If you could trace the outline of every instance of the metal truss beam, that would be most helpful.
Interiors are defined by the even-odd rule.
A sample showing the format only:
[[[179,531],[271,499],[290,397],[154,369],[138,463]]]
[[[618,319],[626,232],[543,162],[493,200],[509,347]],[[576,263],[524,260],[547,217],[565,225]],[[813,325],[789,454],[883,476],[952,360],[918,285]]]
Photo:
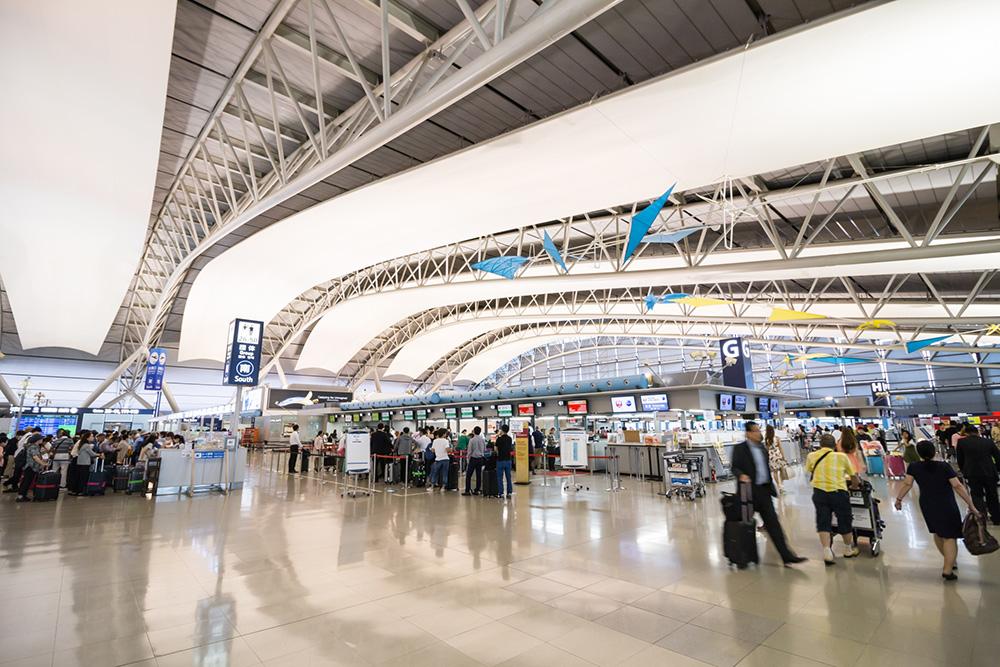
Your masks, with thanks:
[[[133,358],[136,350],[156,344],[187,271],[197,258],[219,241],[269,209],[357,161],[476,90],[622,0],[553,0],[511,31],[501,31],[503,38],[458,68],[455,63],[476,35],[467,19],[442,36],[408,10],[394,3],[385,3],[387,23],[428,46],[423,52],[391,73],[385,68],[380,85],[368,91],[368,75],[354,71],[368,94],[335,118],[324,112],[323,92],[317,62],[330,59],[316,36],[315,11],[330,11],[332,5],[322,0],[281,0],[260,30],[198,136],[150,230],[147,247],[126,298],[127,312],[121,348],[122,360]],[[308,47],[314,75],[312,91],[294,91],[285,74],[286,69],[272,45],[275,39],[290,40],[290,33],[279,35],[284,19],[298,2],[309,3],[309,40],[296,38],[296,55]],[[283,140],[268,141],[260,117],[269,118],[272,136],[282,136],[287,127],[307,138],[289,152]],[[240,133],[232,137],[218,120],[233,104],[238,110]],[[259,86],[270,102],[267,108],[256,108],[242,89],[249,82]],[[497,19],[496,0],[487,0],[474,13],[481,25]],[[391,33],[383,29],[383,64],[389,63]],[[257,149],[263,152],[263,164],[246,164],[247,156]],[[279,114],[279,105],[283,111],[290,106],[295,113],[292,121]],[[371,96],[382,97],[384,112],[371,103]],[[205,147],[209,145],[228,149],[212,154]],[[264,176],[257,175],[257,166],[267,168]],[[363,6],[374,7],[368,0],[357,0]],[[344,40],[345,57],[353,70]]]
[[[639,202],[609,215],[597,216],[588,214],[463,241],[387,261],[313,287],[288,305],[268,325],[269,354],[273,358],[284,353],[328,311],[340,303],[357,297],[415,287],[483,278],[471,269],[471,264],[491,256],[514,254],[528,257],[525,274],[539,267],[553,267],[552,261],[542,246],[543,234],[548,233],[561,251],[571,272],[578,266],[599,262],[617,266],[616,273],[627,272],[629,267],[621,268],[620,255],[627,232],[623,219],[644,202]],[[811,207],[790,252],[785,253],[784,240],[775,232],[766,236],[772,248],[788,258],[788,267],[804,260],[802,251],[823,245],[817,238],[857,187],[897,181],[928,172],[958,174],[964,167],[979,164],[985,172],[996,173],[995,155],[984,155],[933,165],[927,165],[874,175],[854,176],[830,182],[834,159],[827,164],[822,179],[817,183],[768,192],[760,189],[738,191],[731,205],[741,210],[781,207],[783,202],[812,197]],[[694,202],[669,205],[649,233],[665,232],[695,226],[699,232],[671,247],[689,267],[701,267],[709,255],[725,251],[719,249],[724,237],[719,228],[723,214],[717,203],[694,198]],[[809,229],[811,219],[822,203],[837,202],[820,224]],[[637,258],[664,251],[661,247],[640,246]],[[760,225],[758,218],[748,216],[737,225]],[[663,284],[666,275],[652,276],[649,285]]]
[[[546,345],[521,355],[507,364],[477,386],[488,386],[502,387],[527,371],[557,359],[571,355],[610,349],[643,349],[647,350],[674,349],[685,351],[696,351],[691,346],[641,342],[643,337],[613,336],[595,336],[591,339],[585,339],[575,342],[573,349],[550,352],[549,348],[563,348],[562,344],[557,343]],[[990,364],[951,362],[926,362],[922,360],[900,359],[892,359],[885,362],[891,364],[923,366],[927,365],[956,368],[1000,368],[1000,364]],[[768,356],[786,357],[788,352],[767,349],[754,349],[753,353]],[[593,340],[611,339],[615,342],[602,344]],[[767,344],[773,345],[776,341],[767,340]]]

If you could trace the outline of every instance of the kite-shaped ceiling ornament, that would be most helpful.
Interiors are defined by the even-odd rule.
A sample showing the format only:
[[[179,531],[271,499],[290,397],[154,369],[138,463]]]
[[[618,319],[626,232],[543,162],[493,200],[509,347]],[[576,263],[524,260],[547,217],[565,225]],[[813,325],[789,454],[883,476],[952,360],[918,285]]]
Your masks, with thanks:
[[[671,196],[675,183],[660,197],[651,203],[641,211],[634,215],[631,220],[625,253],[623,259],[623,263],[629,260],[633,255]]]
[[[867,359],[854,357],[840,356],[821,356],[817,357],[813,357],[812,360],[818,362],[833,364],[871,363],[873,359]]]
[[[768,322],[798,321],[820,319],[828,319],[825,315],[780,308],[773,308],[768,318]]]
[[[678,243],[689,236],[703,229],[697,226],[692,228],[682,229],[677,231],[660,233],[648,235],[642,238],[642,242],[647,243],[674,244]]]
[[[995,335],[1000,335],[1000,324],[994,324],[988,326],[983,334],[988,336]]]
[[[543,247],[555,264],[562,268],[564,273],[568,273],[567,267],[561,253],[547,231],[545,230],[543,240]]]
[[[675,303],[681,303],[695,308],[703,306],[733,305],[733,302],[725,300],[719,299],[695,296],[685,296],[683,297],[671,300]]]
[[[686,293],[667,293],[658,297],[654,295],[650,294],[645,297],[645,302],[647,310],[651,310],[658,304],[676,302],[689,297],[690,295]]]
[[[950,338],[952,334],[944,335],[918,340],[908,341],[905,344],[906,353],[912,353],[934,344]]]
[[[528,258],[517,256],[502,256],[481,261],[471,265],[471,268],[477,270],[498,275],[510,280],[514,279],[519,268],[529,261]]]
[[[826,353],[804,353],[795,355],[795,362],[807,361],[813,359],[821,358],[825,358],[831,356]]]
[[[856,327],[856,330],[861,331],[875,329],[886,329],[893,328],[897,325],[894,321],[886,319],[872,319],[864,322]]]

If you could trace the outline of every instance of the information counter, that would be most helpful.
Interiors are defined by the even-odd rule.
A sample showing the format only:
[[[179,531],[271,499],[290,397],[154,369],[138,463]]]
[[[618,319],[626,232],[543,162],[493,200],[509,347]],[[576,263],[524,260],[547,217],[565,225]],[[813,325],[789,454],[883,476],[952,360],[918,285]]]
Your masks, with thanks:
[[[187,449],[160,449],[161,466],[158,489],[158,494],[178,493],[189,490],[193,483],[195,491],[208,489],[228,483],[230,488],[241,488],[245,479],[247,463],[247,450],[243,447],[239,447],[234,450],[225,451],[221,448]],[[228,474],[223,468],[224,463],[228,464]]]

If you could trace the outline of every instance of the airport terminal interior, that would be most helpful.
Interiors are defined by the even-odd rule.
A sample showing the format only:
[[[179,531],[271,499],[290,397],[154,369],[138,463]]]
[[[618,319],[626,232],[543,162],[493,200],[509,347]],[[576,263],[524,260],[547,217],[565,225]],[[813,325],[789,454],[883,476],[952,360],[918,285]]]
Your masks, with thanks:
[[[0,8],[0,468],[0,667],[378,666],[981,667],[1000,664],[1000,96],[995,49],[1000,1],[975,0],[6,0]]]

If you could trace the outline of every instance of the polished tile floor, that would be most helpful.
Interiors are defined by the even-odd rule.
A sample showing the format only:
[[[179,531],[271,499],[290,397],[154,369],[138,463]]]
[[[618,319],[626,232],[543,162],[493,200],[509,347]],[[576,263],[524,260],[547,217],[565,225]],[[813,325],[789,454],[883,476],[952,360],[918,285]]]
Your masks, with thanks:
[[[567,495],[557,485],[520,487],[511,502],[461,497],[454,493],[378,494],[371,498],[341,498],[337,484],[254,470],[242,493],[150,501],[133,497],[63,498],[56,503],[15,505],[8,494],[0,502],[0,666],[124,665],[167,666],[463,665],[768,665],[1000,665],[1000,557],[960,556],[960,581],[946,585],[939,577],[940,562],[911,497],[901,514],[886,507],[885,553],[823,568],[812,527],[813,512],[801,472],[781,503],[782,518],[798,550],[813,559],[795,569],[783,568],[762,536],[763,566],[739,573],[727,567],[720,551],[721,518],[715,488],[701,501],[665,500],[654,485],[625,480],[627,490],[610,495],[602,478],[588,491]],[[881,497],[886,497],[885,481],[877,481]]]

